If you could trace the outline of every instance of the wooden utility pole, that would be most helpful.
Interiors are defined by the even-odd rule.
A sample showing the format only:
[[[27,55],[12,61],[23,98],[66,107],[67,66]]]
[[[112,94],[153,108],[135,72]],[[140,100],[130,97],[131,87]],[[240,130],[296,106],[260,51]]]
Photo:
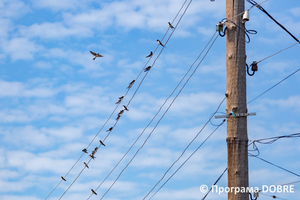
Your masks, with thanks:
[[[226,18],[230,20],[225,23],[227,28],[226,33],[226,46],[227,50],[226,57],[227,79],[227,105],[226,110],[227,114],[234,113],[247,113],[246,94],[246,69],[245,65],[246,60],[245,47],[245,32],[243,31],[244,25],[242,22],[242,15],[238,15],[244,11],[244,0],[226,0]],[[248,177],[248,147],[247,124],[247,117],[231,117],[227,119],[227,140],[228,162],[228,188],[238,188],[242,190],[242,188],[248,188],[249,184]],[[249,193],[246,192],[234,194],[237,189],[228,193],[228,200],[249,200]]]

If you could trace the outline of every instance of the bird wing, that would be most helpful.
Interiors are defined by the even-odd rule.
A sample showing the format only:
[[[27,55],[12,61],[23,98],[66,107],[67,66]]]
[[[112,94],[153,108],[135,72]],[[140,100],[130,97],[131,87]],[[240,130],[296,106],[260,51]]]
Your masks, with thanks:
[[[97,55],[97,54],[91,51],[90,52],[91,54],[95,56]]]

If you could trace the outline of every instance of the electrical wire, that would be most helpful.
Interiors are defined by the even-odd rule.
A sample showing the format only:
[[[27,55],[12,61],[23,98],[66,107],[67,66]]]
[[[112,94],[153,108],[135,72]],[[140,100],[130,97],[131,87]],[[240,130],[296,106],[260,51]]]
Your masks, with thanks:
[[[214,131],[200,144],[188,158],[182,163],[170,177],[161,185],[158,189],[149,199],[149,200],[153,198],[162,188],[181,168],[194,154],[198,151],[201,147],[212,135],[216,130],[225,123],[226,119],[224,119],[222,124],[220,124],[220,126],[216,127]],[[226,98],[227,97],[225,97],[219,106],[220,108],[220,106]],[[208,124],[208,121],[207,122]]]
[[[197,138],[199,135],[204,129],[211,120],[215,114],[216,114],[224,100],[227,98],[225,97],[218,107],[217,109],[212,116],[211,115],[208,121],[207,121],[201,129],[192,140],[186,147],[181,154],[172,164],[167,170],[161,178],[155,185],[148,193],[143,199],[144,200],[155,188],[164,178],[169,171],[180,159],[184,154],[186,151],[190,146]],[[218,127],[222,125],[225,121],[223,121]]]
[[[260,194],[271,197],[274,199],[275,199],[288,200],[286,199],[280,198],[274,195],[267,195],[263,193],[260,193]]]
[[[209,44],[213,39],[216,33],[215,33],[209,41],[202,51],[196,59],[192,64],[186,73],[180,81],[172,92],[164,102],[152,119],[144,129],[137,139],[135,141],[123,156],[115,166],[105,178],[96,189],[95,191],[97,191],[101,186],[104,182],[110,175],[120,163],[125,157],[133,147],[146,130],[154,120],[164,106],[174,93],[177,89],[188,74],[194,65],[203,53],[205,49],[206,49]],[[87,199],[88,200],[92,195]]]
[[[192,73],[184,84],[180,90],[174,98],[168,107],[163,114],[147,137],[144,142],[136,152],[132,158],[123,169],[119,174],[115,180],[104,194],[101,198],[102,200],[104,197],[113,186],[119,178],[121,175],[133,160],[136,156],[138,153],[143,147],[151,136],[154,131],[162,119],[168,111],[175,101],[181,92],[189,81],[196,71],[210,50],[215,41],[216,41],[217,37],[216,37],[212,43],[202,59],[196,67]],[[145,130],[144,128],[144,130],[143,133]]]
[[[253,157],[254,157],[263,161],[269,164],[281,169],[294,175],[300,177],[300,175],[293,172],[277,165],[268,161],[264,159],[249,153],[250,156]]]
[[[293,39],[297,41],[297,43],[300,43],[300,41],[291,33],[282,25],[271,16],[263,7],[259,5],[253,0],[247,0],[247,2],[248,2],[254,6],[256,7],[263,12],[278,25],[290,35]]]
[[[249,104],[255,100],[269,91],[284,81],[299,71],[300,71],[300,68],[298,69],[292,73],[288,76],[283,79],[268,89],[253,99],[246,104]]]
[[[269,58],[274,56],[279,53],[292,47],[296,45],[296,44],[300,44],[298,42],[290,46],[280,50],[280,51],[277,52],[271,55],[266,57],[266,58],[259,60],[261,61],[256,61],[255,63],[257,64]]]
[[[218,182],[222,177],[228,169],[227,167],[223,172],[218,178],[213,185],[216,185]],[[204,200],[208,195],[211,191],[212,190],[212,186],[210,189],[201,200]]]
[[[89,144],[86,149],[88,149],[93,142],[102,130],[107,123],[109,121],[116,110],[118,108],[119,104],[118,104],[113,111],[104,124],[100,129],[92,140]],[[131,101],[134,97],[137,91],[141,85],[143,81],[148,73],[149,72],[147,72],[140,83],[138,88],[136,90],[131,98],[128,103],[127,106],[129,105]],[[82,154],[80,157],[71,168],[64,177],[67,177],[68,175],[79,161],[83,156],[86,153],[82,153]],[[151,56],[148,60],[145,65],[140,72],[136,78],[135,81],[137,80],[151,59],[153,57]],[[183,8],[187,0],[185,0],[185,1],[182,6],[177,13],[172,22],[173,23]],[[50,193],[45,199],[46,200],[57,188],[61,183],[63,181],[61,180],[58,184]],[[164,35],[162,39],[163,40],[170,28],[171,27],[169,27]],[[127,91],[125,95],[122,96],[125,97],[128,93],[131,88],[130,86]],[[104,142],[107,137],[108,137],[111,132],[112,131],[110,131],[103,140]],[[158,49],[159,45],[157,45],[156,49],[155,49],[153,54],[155,54],[156,50]],[[173,29],[172,35],[176,28],[175,28]],[[155,61],[157,60],[159,56],[156,57]],[[160,55],[163,49],[162,49],[159,54]],[[112,127],[114,128],[116,124],[115,122],[115,125]],[[167,39],[169,40],[171,36]],[[156,63],[154,62],[152,66]],[[179,24],[179,21],[176,26]],[[182,15],[180,19],[181,21]],[[77,176],[75,180],[78,178]],[[81,170],[80,175],[82,172]],[[185,11],[184,14],[186,11],[185,9]]]

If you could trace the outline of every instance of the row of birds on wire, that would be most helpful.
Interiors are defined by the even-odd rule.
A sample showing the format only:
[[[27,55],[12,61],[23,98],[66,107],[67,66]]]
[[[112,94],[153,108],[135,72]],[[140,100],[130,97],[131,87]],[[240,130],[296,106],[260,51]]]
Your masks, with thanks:
[[[123,104],[123,108],[118,114],[116,120],[119,120],[121,116],[125,111],[129,111],[129,109],[124,105]],[[95,148],[89,156],[94,160],[96,158],[95,155],[99,148],[100,147],[95,147]],[[90,51],[90,53],[94,56],[93,60],[94,60],[98,57],[104,57],[101,54]],[[130,89],[133,85],[135,82],[135,80],[134,80],[130,82],[127,88],[128,89]],[[121,96],[115,104],[120,104],[122,101],[124,97],[125,96]],[[148,72],[151,68],[151,66],[147,66],[149,67],[145,67],[144,72]],[[153,56],[153,52],[151,51],[149,55],[146,56],[146,58],[150,58]],[[157,39],[158,44],[162,46],[163,47],[165,47],[160,40]],[[174,28],[170,22],[168,22],[168,26],[172,29],[174,29]],[[82,151],[83,152],[87,154],[89,153],[85,147]],[[113,127],[111,127],[105,132],[109,132],[113,130]],[[83,162],[86,168],[89,168],[88,164],[85,162]],[[106,146],[105,145],[101,140],[100,141],[99,139],[100,145]],[[91,192],[96,195],[98,194],[92,189],[91,188]],[[66,180],[62,175],[61,178],[63,181],[67,181]]]

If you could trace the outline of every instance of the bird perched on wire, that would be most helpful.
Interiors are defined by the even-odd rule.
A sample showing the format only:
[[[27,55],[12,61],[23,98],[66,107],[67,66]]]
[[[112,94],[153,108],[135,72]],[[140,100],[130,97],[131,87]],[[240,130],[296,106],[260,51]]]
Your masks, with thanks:
[[[160,40],[157,40],[158,44],[164,47],[165,47],[161,42]]]
[[[91,54],[95,56],[93,59],[94,60],[98,57],[104,57],[98,53],[97,53],[90,51]]]
[[[134,80],[130,82],[128,87],[126,88],[129,89],[130,89],[134,83],[136,81]]]
[[[119,113],[119,115],[123,114],[124,112],[124,110],[121,110]]]
[[[106,145],[100,140],[99,139],[100,144],[104,146]]]
[[[119,100],[114,104],[118,104],[121,103],[122,99],[123,101],[124,96],[120,96],[122,97],[119,97]]]
[[[92,193],[96,195],[98,194],[92,189],[91,188]]]
[[[62,176],[61,175],[61,179],[65,181],[67,180]]]
[[[111,127],[105,132],[109,132],[113,130],[113,127]]]
[[[95,158],[94,154],[90,154],[89,156],[94,160],[96,157]]]
[[[88,168],[90,167],[88,166],[87,163],[84,162],[85,167]]]
[[[153,55],[153,53],[152,50],[148,56],[146,56],[146,58],[154,56]]]
[[[143,72],[146,72],[150,70],[151,68],[151,66],[149,66],[143,70],[145,71]]]
[[[82,152],[87,153],[88,153],[86,148],[85,147],[82,151]]]
[[[169,27],[172,29],[174,29],[174,28],[170,22],[168,22]]]
[[[117,120],[119,120],[121,116],[119,113],[116,119]]]
[[[123,104],[123,109],[127,111],[129,111],[127,107],[124,105]]]

